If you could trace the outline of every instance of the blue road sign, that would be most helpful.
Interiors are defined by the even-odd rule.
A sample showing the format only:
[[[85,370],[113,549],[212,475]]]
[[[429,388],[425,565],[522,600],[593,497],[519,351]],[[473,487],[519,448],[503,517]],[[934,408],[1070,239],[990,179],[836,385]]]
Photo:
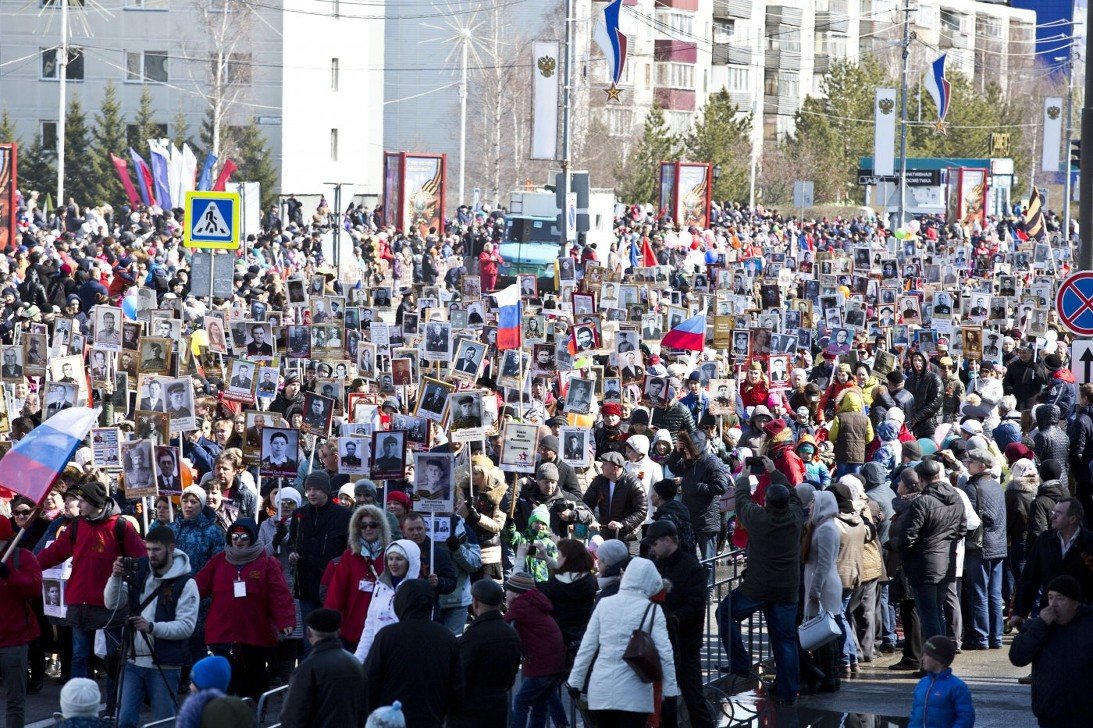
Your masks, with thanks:
[[[189,247],[225,249],[238,249],[240,242],[240,197],[238,193],[198,191],[187,191],[185,198],[185,215],[184,244]]]

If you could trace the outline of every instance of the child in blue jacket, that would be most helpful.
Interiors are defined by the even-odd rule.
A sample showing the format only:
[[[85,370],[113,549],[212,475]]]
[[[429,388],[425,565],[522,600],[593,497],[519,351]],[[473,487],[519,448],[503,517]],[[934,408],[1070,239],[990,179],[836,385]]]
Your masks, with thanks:
[[[975,712],[969,688],[963,681],[954,675],[950,666],[955,658],[956,646],[952,639],[943,635],[937,635],[928,639],[923,646],[922,668],[927,673],[916,685],[908,728],[972,728],[975,723]]]

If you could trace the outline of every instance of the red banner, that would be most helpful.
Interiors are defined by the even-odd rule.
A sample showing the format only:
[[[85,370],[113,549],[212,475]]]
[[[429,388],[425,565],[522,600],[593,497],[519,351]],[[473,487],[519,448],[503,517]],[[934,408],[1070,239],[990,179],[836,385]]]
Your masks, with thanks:
[[[17,216],[17,146],[13,143],[0,144],[0,253],[17,247],[18,243]]]
[[[140,203],[139,196],[134,186],[131,178],[128,172],[128,165],[126,161],[111,153],[111,159],[119,178],[123,185],[130,204],[134,209],[139,207]]]
[[[231,176],[238,167],[231,159],[226,159],[213,187],[213,191],[224,191],[226,185],[230,180]]]

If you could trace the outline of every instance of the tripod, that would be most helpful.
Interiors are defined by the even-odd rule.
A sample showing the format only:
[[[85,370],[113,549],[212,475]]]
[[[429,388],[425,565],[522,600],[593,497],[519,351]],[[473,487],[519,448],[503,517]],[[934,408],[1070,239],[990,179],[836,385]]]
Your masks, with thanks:
[[[116,654],[114,668],[113,719],[117,723],[121,716],[126,669],[129,660],[136,657],[135,645],[136,635],[139,634],[147,646],[153,663],[172,701],[176,715],[178,708],[178,697],[175,689],[171,685],[163,668],[156,658],[154,646],[145,632],[139,632],[133,628],[133,620],[141,616],[141,612],[154,596],[143,603],[131,608],[128,615],[122,624],[122,629]],[[130,594],[140,592],[132,590],[139,589],[135,572],[130,572],[124,579]]]

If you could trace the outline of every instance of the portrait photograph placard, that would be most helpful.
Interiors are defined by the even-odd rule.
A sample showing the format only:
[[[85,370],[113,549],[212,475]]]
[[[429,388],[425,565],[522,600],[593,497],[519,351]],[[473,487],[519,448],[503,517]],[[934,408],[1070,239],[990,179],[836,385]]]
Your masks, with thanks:
[[[259,463],[259,472],[262,477],[279,477],[294,478],[298,475],[299,431],[293,428],[271,427],[266,426],[261,431],[261,455]]]
[[[589,438],[592,431],[586,428],[563,426],[560,430],[561,451],[559,455],[563,462],[574,467],[587,467],[591,465],[589,451]]]
[[[374,480],[398,480],[405,477],[406,449],[406,433],[402,431],[381,431],[375,433],[372,439],[372,446],[370,477]]]
[[[415,510],[433,513],[452,513],[454,509],[454,455],[449,453],[414,452],[414,478],[413,489],[411,494]]]

